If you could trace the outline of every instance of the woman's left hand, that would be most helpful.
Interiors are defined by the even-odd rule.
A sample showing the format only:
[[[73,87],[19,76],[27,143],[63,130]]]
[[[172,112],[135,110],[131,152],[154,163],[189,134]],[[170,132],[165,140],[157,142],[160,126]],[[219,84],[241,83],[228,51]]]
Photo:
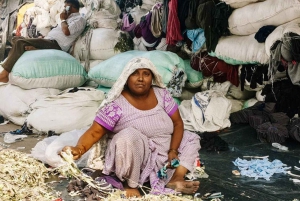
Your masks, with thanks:
[[[171,166],[171,161],[174,159],[178,159],[179,161],[178,154],[172,151],[168,153],[168,158],[169,166],[168,164],[167,168],[174,168],[172,167]]]

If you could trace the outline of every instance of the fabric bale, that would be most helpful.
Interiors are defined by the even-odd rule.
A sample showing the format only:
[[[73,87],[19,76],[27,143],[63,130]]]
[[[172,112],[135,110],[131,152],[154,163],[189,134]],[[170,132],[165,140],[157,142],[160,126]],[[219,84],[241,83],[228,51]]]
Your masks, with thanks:
[[[284,34],[291,32],[300,35],[300,29],[299,25],[300,21],[300,17],[296,18],[298,19],[292,20],[292,21],[281,25],[276,28],[267,38],[265,42],[265,45],[266,53],[269,57],[271,54],[271,52],[270,51],[275,42],[279,40],[281,41]]]
[[[264,1],[265,0],[222,0],[227,4],[231,6],[231,7],[237,9],[235,8],[240,8],[250,4],[253,3]]]
[[[256,96],[255,96],[258,101],[264,101],[265,99],[265,95],[260,94],[262,93],[262,90],[261,90],[256,92]]]
[[[201,71],[204,77],[210,77],[212,76],[214,81],[223,83],[221,82],[229,81],[233,84],[237,86],[239,85],[238,68],[240,66],[236,66],[229,64],[225,63],[224,61],[217,58],[218,57],[213,57],[207,54],[207,52],[200,52],[200,53],[192,57],[191,61],[191,65],[194,70]]]
[[[53,88],[63,90],[67,88],[81,86],[86,81],[87,75],[84,69],[79,62],[73,57],[67,53],[59,50],[54,50],[42,50],[26,51],[18,60],[14,66],[9,76],[10,83],[19,86],[24,89],[43,88]]]
[[[0,92],[1,96],[0,101],[0,114],[12,122],[17,125],[23,125],[25,121],[28,114],[29,106],[37,100],[50,95],[56,95],[61,92],[61,91],[57,89],[47,88],[41,88],[26,90],[14,85],[10,84],[8,84],[0,83]]]
[[[286,126],[276,123],[267,122],[260,125],[256,128],[257,133],[257,137],[261,142],[265,142],[274,143],[272,142],[282,143],[286,141],[286,140],[289,136],[288,130],[287,130]]]
[[[231,85],[232,84],[228,81],[221,83],[216,82],[209,80],[211,79],[205,78],[202,83],[201,87],[201,91],[211,90],[215,90],[220,92],[225,95],[227,94],[229,89]]]
[[[253,115],[249,116],[249,125],[253,128],[255,129],[260,125],[264,123],[269,121],[269,119],[262,115]]]
[[[182,93],[180,97],[178,98],[182,101],[183,100],[191,100],[195,93],[199,92],[202,90],[199,88],[188,88],[184,87],[182,91]]]
[[[289,136],[293,139],[299,142],[300,142],[300,119],[298,118],[292,118],[287,128],[288,128]]]
[[[184,69],[184,63],[182,59],[172,52],[155,50],[153,51],[144,51],[132,50],[134,51],[129,51],[116,55],[111,58],[104,61],[99,64],[91,69],[88,74],[89,78],[99,84],[105,87],[112,87],[120,75],[122,71],[125,66],[132,58],[139,57],[144,57],[150,59],[156,67],[158,71],[162,77],[164,82],[168,89],[174,97],[180,97],[182,89],[184,85],[187,78],[186,73],[181,69]]]
[[[141,8],[149,11],[150,10],[151,10],[153,6],[157,3],[161,3],[164,1],[160,0],[143,0],[142,3],[143,1]]]
[[[255,98],[253,98],[246,100],[243,104],[243,108],[242,106],[243,109],[248,108],[254,105],[256,105],[254,104],[258,102],[259,101]]]
[[[102,10],[97,12],[96,12],[89,18],[87,22],[91,27],[96,28],[102,28],[113,29],[117,29],[118,25],[117,19],[119,18],[119,15],[113,15],[109,13],[110,12],[106,10]]]
[[[218,43],[214,52],[210,52],[209,55],[216,57],[224,61],[229,64],[235,65],[246,64],[256,64],[258,63],[263,64],[267,64],[269,61],[269,57],[266,53],[265,47],[264,43],[259,43],[255,40],[254,35],[256,34],[252,34],[247,36],[240,36],[234,35],[222,37],[219,39]]]
[[[227,98],[231,103],[232,107],[231,108],[230,113],[232,113],[242,110],[243,104],[244,103],[240,100],[233,99],[231,98]]]
[[[192,68],[190,64],[190,60],[183,60],[184,64],[184,68],[181,70],[184,70],[187,76],[187,81],[186,79],[185,87],[190,88],[197,88],[201,86],[202,85],[203,77],[202,72],[197,71]]]
[[[231,85],[227,93],[227,96],[230,96],[236,99],[241,100],[247,100],[251,98],[255,97],[255,93],[257,92],[254,91],[246,91],[248,90],[241,91],[240,85],[239,87],[237,87],[233,85]]]
[[[287,126],[289,124],[290,120],[290,119],[285,113],[281,112],[275,112],[277,113],[273,113],[269,115],[270,119],[272,123],[276,123],[280,124],[284,126]]]
[[[300,17],[300,2],[297,0],[286,0],[283,4],[282,0],[267,0],[265,1],[247,5],[247,6],[234,10],[228,20],[230,32],[235,35],[249,35],[255,33],[262,27],[266,25],[272,25],[277,26],[293,20]]]
[[[131,12],[129,12],[133,19],[136,24],[139,24],[141,19],[141,17],[142,17],[149,11],[146,9],[144,9],[139,6],[138,6],[134,7],[134,8],[129,11]]]
[[[209,90],[197,93],[193,96],[192,100],[186,100],[182,101],[179,107],[179,111],[181,116],[184,123],[184,128],[191,131],[195,132],[211,132],[223,129],[231,126],[229,119],[231,107],[231,102],[221,93],[217,91],[213,90]]]
[[[47,133],[49,131],[53,131],[58,134],[76,129],[80,129],[90,125],[92,123],[96,113],[97,109],[105,97],[104,93],[102,91],[91,88],[85,88],[82,87],[78,88],[73,88],[65,90],[62,94],[56,95],[48,96],[42,99],[40,99],[30,105],[30,113],[27,118],[27,125],[38,131]]]

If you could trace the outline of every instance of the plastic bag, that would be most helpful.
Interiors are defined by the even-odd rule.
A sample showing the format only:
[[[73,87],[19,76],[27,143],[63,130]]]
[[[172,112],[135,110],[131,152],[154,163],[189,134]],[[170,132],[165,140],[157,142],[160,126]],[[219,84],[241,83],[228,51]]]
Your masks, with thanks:
[[[65,162],[63,160],[59,155],[59,153],[62,149],[63,147],[68,146],[76,146],[77,142],[79,139],[85,132],[88,128],[84,128],[82,129],[74,130],[67,132],[63,133],[55,138],[54,137],[50,137],[50,139],[45,139],[37,144],[33,149],[31,153],[33,157],[46,163],[53,167],[58,167],[64,165]],[[90,150],[83,154],[81,158],[74,162],[76,163],[78,167],[84,167],[87,165],[87,161],[89,157],[90,151]]]

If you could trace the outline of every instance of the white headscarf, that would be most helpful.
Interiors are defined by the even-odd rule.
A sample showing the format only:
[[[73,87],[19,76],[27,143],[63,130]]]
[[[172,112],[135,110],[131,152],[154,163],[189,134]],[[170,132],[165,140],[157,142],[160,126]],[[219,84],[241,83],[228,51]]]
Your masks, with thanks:
[[[152,84],[162,88],[166,88],[162,80],[162,78],[154,65],[149,59],[141,57],[137,57],[132,59],[127,63],[118,79],[114,84],[111,89],[108,93],[106,99],[102,101],[102,102],[99,109],[118,98],[122,92],[127,81],[130,75],[138,69],[148,69],[152,71],[154,78],[153,76]]]

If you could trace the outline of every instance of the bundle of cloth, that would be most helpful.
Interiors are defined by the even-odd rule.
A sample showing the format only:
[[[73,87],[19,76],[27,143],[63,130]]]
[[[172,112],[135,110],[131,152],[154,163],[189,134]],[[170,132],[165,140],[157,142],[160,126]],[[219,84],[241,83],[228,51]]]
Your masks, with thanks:
[[[223,129],[231,125],[229,118],[231,107],[231,103],[221,92],[213,90],[206,90],[208,91],[199,92],[195,94],[191,100],[186,100],[182,101],[179,107],[179,111],[183,120],[185,129],[196,132],[211,132]]]
[[[207,52],[201,52],[191,58],[191,65],[194,70],[197,70],[202,72],[203,76],[208,77],[213,77],[214,82],[221,82],[230,81],[233,85],[238,86],[239,86],[238,65],[231,65],[226,63],[222,60],[219,59],[215,57],[210,56]]]
[[[287,126],[289,123],[290,119],[285,113],[281,112],[277,112],[275,108],[276,104],[272,102],[265,103],[263,102],[256,102],[253,106],[231,114],[230,119],[233,124],[238,123],[249,123],[249,125],[255,129],[257,133],[257,137],[261,142],[265,142],[274,143],[274,142],[281,143],[285,142],[289,136]]]

